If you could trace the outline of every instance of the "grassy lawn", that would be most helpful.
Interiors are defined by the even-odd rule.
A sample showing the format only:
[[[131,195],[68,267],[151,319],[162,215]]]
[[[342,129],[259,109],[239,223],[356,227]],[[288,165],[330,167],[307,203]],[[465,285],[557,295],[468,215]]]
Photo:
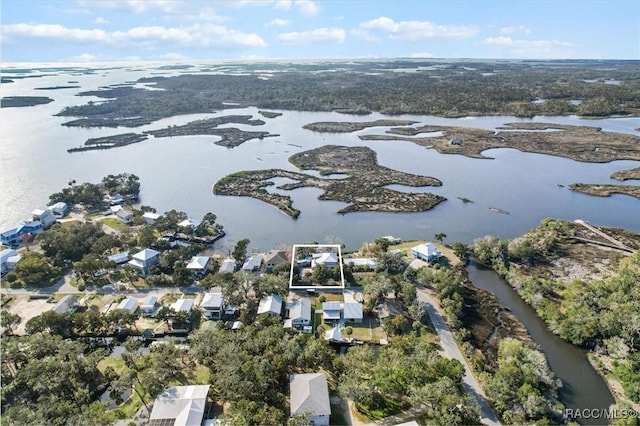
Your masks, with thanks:
[[[106,357],[98,362],[97,367],[103,374],[107,367],[111,367],[115,370],[119,372],[123,371],[126,367],[124,361],[121,357]]]
[[[358,324],[352,323],[346,324],[352,328],[353,332],[351,337],[357,340],[374,343],[379,343],[380,339],[386,339],[387,335],[380,325],[378,325],[377,321],[369,317],[365,317],[362,323]]]
[[[368,417],[373,420],[379,420],[398,413],[402,410],[398,401],[389,397],[385,397],[385,406],[383,407],[371,410],[366,407],[359,406],[358,409],[360,412],[364,414]]]
[[[119,231],[125,231],[130,229],[130,228],[119,220],[118,219],[109,217],[109,218],[100,219],[99,222],[103,223],[112,228]]]
[[[63,228],[68,228],[76,224],[79,224],[80,222],[79,220],[73,219],[71,220],[67,220],[60,222],[60,223]]]
[[[316,296],[315,301],[315,309],[317,310],[321,310],[322,308],[322,302],[320,302],[320,296],[324,296],[326,302],[336,301],[339,302],[343,302],[344,300],[342,293],[330,293],[326,292],[328,293],[320,293]]]
[[[198,365],[195,370],[194,374],[195,380],[194,384],[209,384],[210,377],[210,373],[208,368],[202,365]]]

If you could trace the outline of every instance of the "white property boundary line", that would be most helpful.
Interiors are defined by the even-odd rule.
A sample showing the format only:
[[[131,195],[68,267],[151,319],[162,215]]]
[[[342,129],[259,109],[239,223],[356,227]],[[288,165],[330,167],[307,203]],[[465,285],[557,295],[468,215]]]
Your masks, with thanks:
[[[345,283],[343,267],[343,260],[341,250],[341,245],[337,244],[294,244],[292,248],[290,277],[289,282],[289,290],[325,290],[329,291],[333,289],[337,289],[344,290],[345,286]],[[340,271],[340,286],[293,286],[293,280],[294,268],[296,265],[296,248],[324,248],[337,249],[338,257],[338,263]]]

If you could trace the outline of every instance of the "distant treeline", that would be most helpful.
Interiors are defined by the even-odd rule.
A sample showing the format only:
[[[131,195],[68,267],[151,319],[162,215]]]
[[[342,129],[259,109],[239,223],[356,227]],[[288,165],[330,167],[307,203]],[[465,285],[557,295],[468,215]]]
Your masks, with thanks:
[[[333,63],[334,72],[304,72],[281,65],[283,71],[265,80],[256,75],[187,75],[146,78],[139,80],[163,90],[148,90],[121,86],[81,94],[109,99],[104,102],[66,107],[59,116],[87,117],[80,122],[67,125],[89,126],[109,126],[108,122],[137,126],[177,114],[198,113],[250,105],[266,109],[321,111],[349,111],[361,113],[377,111],[387,114],[425,114],[452,117],[475,115],[513,115],[520,116],[577,114],[583,116],[606,116],[616,114],[638,114],[640,110],[640,67],[633,61],[600,62],[579,62],[564,61],[557,63],[538,62],[448,63],[403,63],[364,63],[343,67]],[[389,68],[412,68],[423,67],[415,72],[397,72]]]

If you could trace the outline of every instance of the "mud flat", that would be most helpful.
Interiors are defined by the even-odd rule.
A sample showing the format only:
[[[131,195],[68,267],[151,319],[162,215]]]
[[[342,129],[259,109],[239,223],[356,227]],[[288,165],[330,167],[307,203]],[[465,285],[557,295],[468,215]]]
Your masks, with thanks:
[[[495,148],[512,148],[527,152],[558,156],[585,162],[603,163],[618,160],[640,160],[640,137],[634,135],[609,132],[604,132],[598,127],[560,125],[543,123],[509,123],[495,131],[473,128],[429,125],[417,127],[399,127],[393,128],[383,135],[359,135],[360,140],[395,140],[408,141],[434,149],[443,154],[459,154],[474,158],[488,158],[481,153],[485,150]],[[425,137],[416,136],[422,133],[432,133],[441,131],[443,136]]]
[[[595,184],[575,183],[570,185],[571,190],[591,195],[605,197],[610,196],[613,194],[623,194],[640,199],[640,186],[605,184]]]
[[[304,187],[317,187],[325,191],[318,199],[346,202],[348,206],[337,212],[341,214],[362,211],[393,212],[411,212],[428,211],[447,199],[431,193],[412,193],[392,190],[384,187],[395,184],[414,187],[439,186],[443,183],[432,177],[410,174],[380,166],[377,162],[376,153],[371,149],[364,147],[349,147],[329,145],[296,154],[289,158],[290,163],[303,170],[316,170],[323,176],[335,174],[345,174],[349,176],[344,179],[320,178],[306,174],[276,169],[238,172],[227,176],[215,183],[213,190],[215,194],[252,197],[273,205],[292,217],[297,218],[301,212],[292,206],[292,201],[289,196],[268,192],[265,188],[275,184],[269,180],[278,177],[291,179],[295,181],[278,186],[278,189],[286,191]]]

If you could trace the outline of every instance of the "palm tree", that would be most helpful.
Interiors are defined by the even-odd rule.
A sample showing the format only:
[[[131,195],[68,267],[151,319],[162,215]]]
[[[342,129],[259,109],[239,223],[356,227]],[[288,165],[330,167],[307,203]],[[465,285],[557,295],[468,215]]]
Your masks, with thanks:
[[[434,233],[434,238],[441,243],[444,241],[442,240],[448,236],[444,233],[440,232],[435,234]]]

